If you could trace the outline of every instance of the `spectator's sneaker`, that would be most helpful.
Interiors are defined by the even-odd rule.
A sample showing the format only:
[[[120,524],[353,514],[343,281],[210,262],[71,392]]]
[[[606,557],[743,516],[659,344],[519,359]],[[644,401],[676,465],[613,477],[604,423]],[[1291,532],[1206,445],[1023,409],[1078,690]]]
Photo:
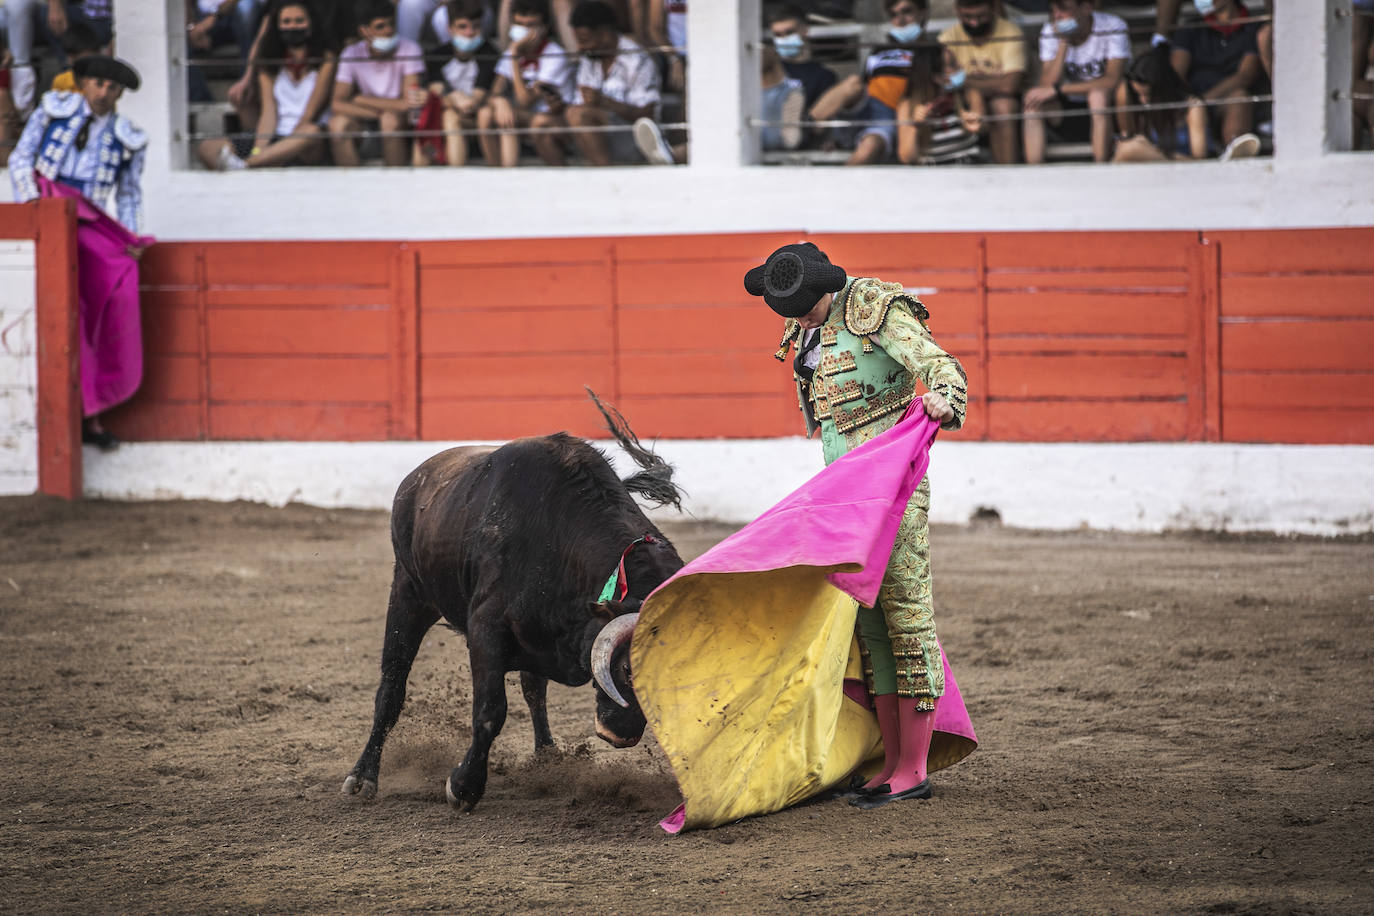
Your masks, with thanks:
[[[1261,143],[1259,137],[1252,133],[1244,133],[1234,138],[1227,146],[1219,157],[1219,161],[1225,162],[1234,159],[1254,157],[1260,151]]]
[[[785,94],[780,107],[780,118],[783,123],[779,127],[779,134],[783,148],[787,150],[795,150],[801,145],[804,135],[801,123],[805,113],[805,93],[800,87]]]
[[[21,119],[26,118],[34,106],[36,85],[36,74],[33,66],[15,66],[10,69],[10,85],[15,107]]]
[[[671,149],[665,141],[657,124],[651,118],[641,117],[633,123],[633,134],[636,145],[647,161],[652,164],[665,165],[675,164]]]
[[[247,168],[247,164],[244,159],[237,155],[230,145],[226,144],[221,149],[218,155],[217,162],[217,166],[220,171],[232,171],[243,170]]]

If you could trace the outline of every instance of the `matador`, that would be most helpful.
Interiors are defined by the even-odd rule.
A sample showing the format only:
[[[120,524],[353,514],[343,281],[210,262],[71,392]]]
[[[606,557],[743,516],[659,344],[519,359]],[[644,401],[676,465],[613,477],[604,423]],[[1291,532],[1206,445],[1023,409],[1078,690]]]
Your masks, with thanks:
[[[795,347],[793,367],[798,399],[808,437],[819,430],[826,464],[893,427],[920,394],[924,411],[947,431],[961,428],[967,403],[966,376],[957,359],[939,347],[926,324],[929,314],[919,298],[896,283],[850,276],[810,242],[782,246],[745,275],[745,288],[786,319],[782,341],[775,357],[784,361]],[[867,687],[873,698],[884,746],[884,769],[856,790],[852,805],[872,809],[896,800],[931,797],[927,763],[937,701],[944,691],[944,670],[934,622],[928,532],[929,482],[922,479],[905,510],[875,607],[859,609],[857,626]]]

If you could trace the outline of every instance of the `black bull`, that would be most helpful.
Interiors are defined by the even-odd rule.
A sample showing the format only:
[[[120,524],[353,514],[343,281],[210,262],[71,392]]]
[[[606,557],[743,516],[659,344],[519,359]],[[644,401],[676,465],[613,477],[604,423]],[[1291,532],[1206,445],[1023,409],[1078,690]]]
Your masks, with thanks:
[[[402,481],[394,500],[391,524],[395,561],[372,732],[342,791],[375,797],[382,747],[403,706],[409,671],[426,632],[440,619],[467,636],[473,691],[472,742],[461,764],[451,771],[445,787],[450,803],[471,810],[484,793],[491,745],[507,717],[504,673],[518,670],[533,725],[536,751],[553,745],[545,708],[548,679],[574,687],[597,680],[596,732],[618,748],[636,744],[646,723],[632,689],[627,645],[640,601],[683,565],[677,551],[636,505],[631,490],[661,503],[680,505],[680,494],[671,482],[672,468],[640,444],[618,413],[598,403],[614,435],[644,470],[622,482],[600,452],[582,440],[563,434],[517,440],[503,446],[453,448],[429,458]],[[620,600],[596,601],[623,556],[627,591]]]

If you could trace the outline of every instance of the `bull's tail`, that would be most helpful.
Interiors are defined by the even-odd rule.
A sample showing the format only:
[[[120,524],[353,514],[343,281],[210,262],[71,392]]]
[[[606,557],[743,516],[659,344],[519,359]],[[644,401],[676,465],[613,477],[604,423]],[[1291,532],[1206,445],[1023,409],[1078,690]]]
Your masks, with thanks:
[[[622,415],[615,407],[603,403],[590,387],[586,387],[590,397],[606,421],[608,430],[621,446],[642,470],[622,481],[627,489],[642,496],[656,505],[671,505],[681,511],[682,492],[673,482],[674,467],[650,449],[643,446]]]

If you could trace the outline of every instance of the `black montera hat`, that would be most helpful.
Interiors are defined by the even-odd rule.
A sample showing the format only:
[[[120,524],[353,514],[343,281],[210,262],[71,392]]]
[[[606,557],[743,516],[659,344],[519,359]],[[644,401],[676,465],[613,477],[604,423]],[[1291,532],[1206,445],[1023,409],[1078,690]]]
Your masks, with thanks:
[[[73,64],[73,75],[78,80],[87,77],[110,79],[132,91],[137,90],[142,83],[136,70],[128,63],[117,58],[100,54],[94,54],[76,60]]]
[[[769,307],[784,317],[799,318],[811,310],[825,293],[838,291],[843,288],[847,278],[844,270],[832,264],[824,253],[814,243],[804,242],[784,246],[773,252],[764,264],[747,271],[744,280],[745,289],[750,295],[761,296]]]

